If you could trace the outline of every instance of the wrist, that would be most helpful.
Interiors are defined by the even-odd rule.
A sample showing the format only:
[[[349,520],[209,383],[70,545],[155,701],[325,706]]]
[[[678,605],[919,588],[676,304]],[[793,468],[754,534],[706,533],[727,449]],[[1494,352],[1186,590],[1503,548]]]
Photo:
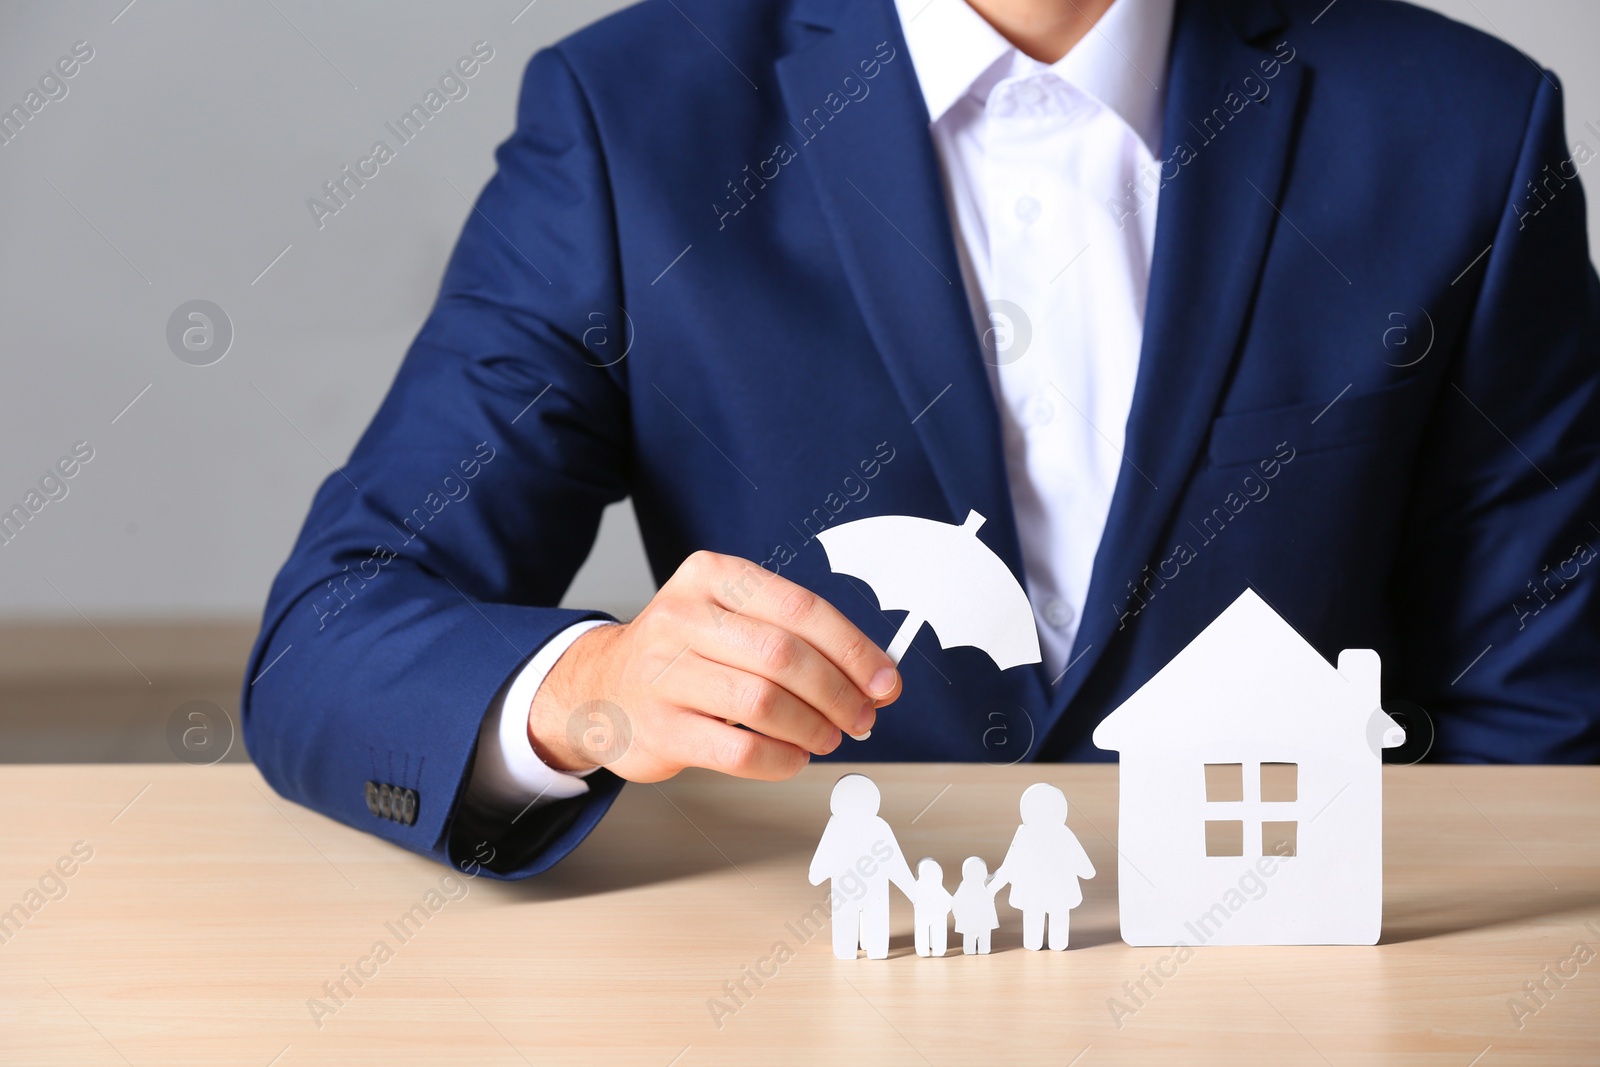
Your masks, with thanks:
[[[605,698],[607,694],[602,665],[607,651],[625,628],[625,624],[600,625],[579,636],[554,664],[536,692],[528,712],[528,738],[536,756],[549,768],[569,773],[590,770],[598,765],[569,728],[575,711],[589,701]]]

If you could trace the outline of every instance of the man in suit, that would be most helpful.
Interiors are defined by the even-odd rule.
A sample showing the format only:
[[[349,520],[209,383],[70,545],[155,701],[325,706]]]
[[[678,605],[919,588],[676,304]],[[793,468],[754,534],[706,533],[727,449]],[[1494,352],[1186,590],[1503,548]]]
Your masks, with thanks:
[[[534,56],[498,170],[469,217],[434,309],[349,465],[328,479],[271,594],[243,696],[251,756],[283,795],[420,852],[510,878],[546,870],[589,834],[621,787],[699,765],[753,778],[786,778],[810,760],[1101,760],[1091,729],[1249,586],[1323,651],[1370,646],[1383,655],[1386,706],[1414,703],[1412,728],[1431,759],[1589,762],[1600,756],[1600,290],[1588,258],[1579,172],[1594,152],[1564,142],[1559,83],[1508,46],[1405,4],[1356,0],[649,0]],[[1045,662],[1000,672],[979,650],[918,641],[896,668],[881,649],[900,621],[828,564],[815,534],[866,515],[905,514],[959,523],[972,509],[988,517],[980,535],[1030,593]],[[660,592],[631,623],[555,606],[590,548],[602,509],[631,495]]]

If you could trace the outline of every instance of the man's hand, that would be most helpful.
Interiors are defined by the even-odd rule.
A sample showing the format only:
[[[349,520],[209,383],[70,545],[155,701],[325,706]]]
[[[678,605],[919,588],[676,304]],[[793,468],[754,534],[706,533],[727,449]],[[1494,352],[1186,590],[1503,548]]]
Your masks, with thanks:
[[[742,558],[700,551],[687,559],[633,622],[596,627],[578,638],[544,679],[530,708],[529,735],[538,756],[551,768],[574,771],[601,764],[629,781],[652,782],[669,778],[687,766],[703,767],[746,778],[781,781],[795,775],[813,754],[828,754],[841,743],[843,733],[862,735],[872,729],[876,710],[899,695],[900,678],[891,659],[823,598]],[[622,711],[627,746],[617,746],[614,735],[589,743],[581,708],[593,701],[609,701]]]

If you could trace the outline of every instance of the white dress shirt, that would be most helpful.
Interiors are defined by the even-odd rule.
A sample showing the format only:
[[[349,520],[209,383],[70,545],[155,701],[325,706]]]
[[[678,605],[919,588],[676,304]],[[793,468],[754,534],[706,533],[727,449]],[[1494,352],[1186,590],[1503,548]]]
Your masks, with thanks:
[[[1118,477],[1139,476],[1121,455],[1138,366],[1154,238],[1157,188],[1151,178],[1160,146],[1163,90],[1174,0],[1117,0],[1082,40],[1054,65],[1024,56],[963,0],[896,0],[901,26],[930,118],[930,136],[940,162],[964,280],[1000,417],[1010,492],[1045,665],[1053,680],[1064,673],[1085,605],[1090,576]],[[545,675],[578,635],[596,623],[581,623],[559,634],[528,662],[484,721],[468,795],[477,803],[516,813],[531,804],[587,792],[581,777],[549,769],[534,754],[526,732],[530,704]],[[1112,205],[1141,203],[1137,214]]]
[[[1157,212],[1150,178],[1160,146],[1163,78],[1174,0],[1117,0],[1077,46],[1052,66],[1017,51],[963,0],[897,0],[909,50],[929,111],[970,303],[974,310],[999,414],[1010,492],[1045,665],[1052,680],[1063,674],[1084,609],[1090,575],[1119,475],[1140,476],[1124,463],[1122,451],[1138,366]],[[1109,206],[1126,202],[1136,183],[1147,198],[1137,215]]]

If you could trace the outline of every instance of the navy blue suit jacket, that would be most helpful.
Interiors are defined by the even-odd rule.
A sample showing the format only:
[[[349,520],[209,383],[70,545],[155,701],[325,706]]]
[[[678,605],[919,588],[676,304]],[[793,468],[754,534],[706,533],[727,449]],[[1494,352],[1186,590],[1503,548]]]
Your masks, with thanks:
[[[486,830],[458,811],[480,724],[496,693],[543,641],[588,613],[555,607],[590,549],[603,507],[631,495],[657,580],[700,548],[757,560],[828,598],[881,644],[897,627],[860,583],[832,573],[814,533],[834,523],[895,512],[959,523],[972,508],[989,518],[979,536],[1022,576],[994,402],[963,287],[924,105],[891,0],[648,0],[539,53],[528,64],[515,130],[463,231],[434,309],[349,464],[324,483],[270,598],[243,694],[244,731],[253,760],[284,796],[439,859],[483,857],[490,838],[496,876],[536,874],[566,854],[595,826],[622,783],[598,771],[590,794]],[[1179,0],[1169,63],[1158,223],[1144,340],[1121,472],[1070,667],[1055,685],[1040,667],[1000,670],[973,648],[942,650],[926,629],[903,661],[905,695],[850,758],[944,761],[1101,760],[1090,730],[1250,585],[1330,658],[1349,646],[1382,653],[1386,704],[1414,701],[1411,726],[1437,760],[1593,762],[1600,750],[1600,301],[1557,81],[1503,43],[1399,2],[1239,2]],[[397,821],[369,811],[367,781],[413,790],[415,810]]]

